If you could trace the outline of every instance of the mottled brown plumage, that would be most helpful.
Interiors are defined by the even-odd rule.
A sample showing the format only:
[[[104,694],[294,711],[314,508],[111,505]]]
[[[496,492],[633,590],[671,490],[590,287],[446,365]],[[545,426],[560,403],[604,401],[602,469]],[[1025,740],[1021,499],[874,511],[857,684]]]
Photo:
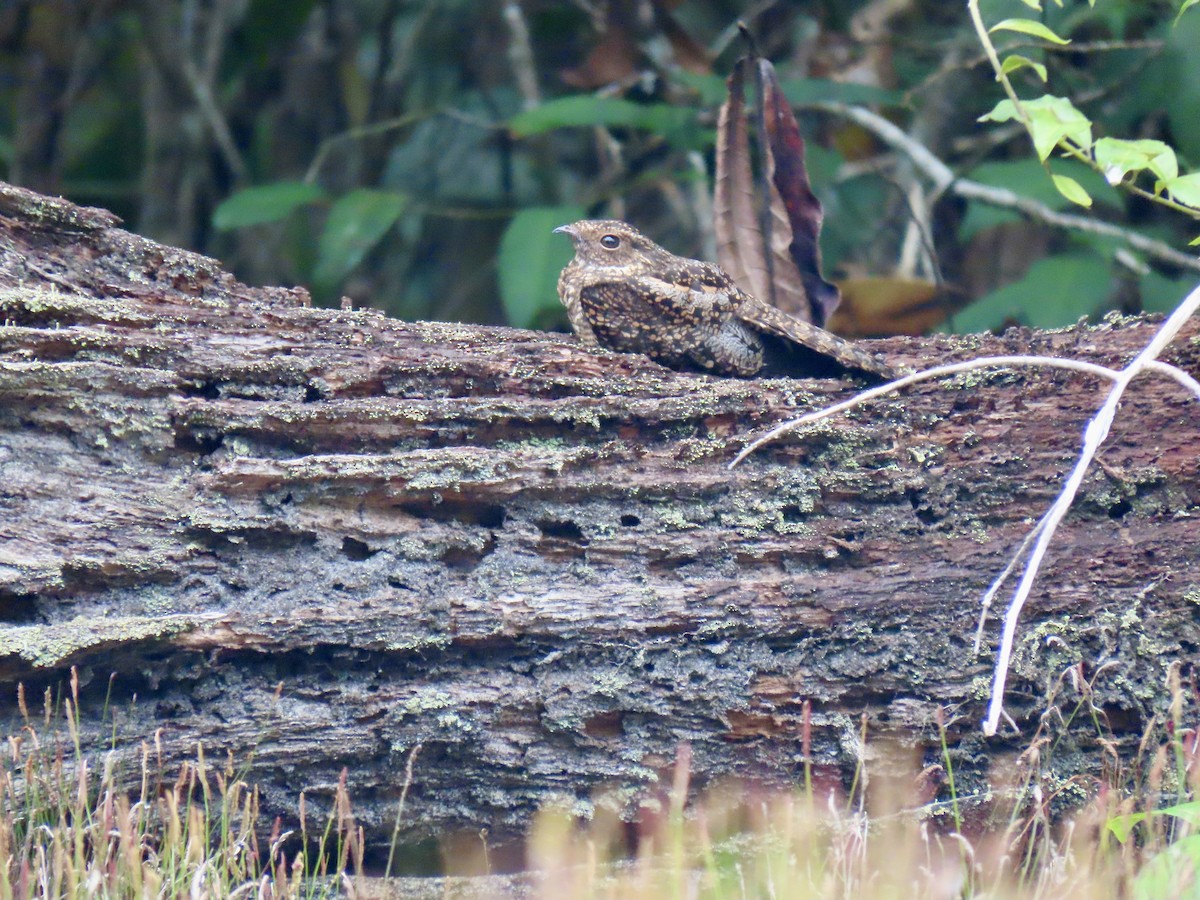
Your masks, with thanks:
[[[718,265],[672,255],[626,223],[613,220],[585,220],[555,229],[572,237],[576,256],[561,272],[558,288],[574,331],[585,345],[642,353],[659,362],[673,367],[692,366],[724,375],[747,377],[761,374],[827,375],[849,370],[888,380],[896,375],[881,359],[826,331],[771,307],[741,290]]]

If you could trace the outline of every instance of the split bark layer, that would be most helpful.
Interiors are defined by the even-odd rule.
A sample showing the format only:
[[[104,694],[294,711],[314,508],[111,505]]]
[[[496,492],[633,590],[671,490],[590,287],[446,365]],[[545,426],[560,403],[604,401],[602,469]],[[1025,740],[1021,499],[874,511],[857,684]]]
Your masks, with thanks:
[[[374,841],[388,840],[409,752],[421,745],[405,810],[406,840],[484,827],[495,837],[520,834],[539,804],[565,797],[581,810],[607,788],[627,802],[658,790],[680,744],[690,744],[694,785],[729,776],[795,783],[804,767],[805,702],[811,709],[809,758],[827,784],[839,782],[883,743],[911,747],[919,764],[942,762],[937,721],[944,720],[960,797],[983,790],[1015,761],[1048,708],[1063,714],[1047,780],[1101,771],[1107,740],[1129,761],[1145,729],[1168,709],[1168,669],[1190,666],[1200,639],[1199,404],[1166,378],[1136,383],[1027,608],[1006,707],[1023,733],[980,736],[992,657],[970,653],[981,593],[1058,490],[1103,387],[1085,376],[1055,371],[982,373],[913,390],[786,438],[730,472],[728,461],[763,428],[852,393],[843,380],[733,380],[671,372],[639,357],[585,352],[568,336],[495,328],[395,321],[375,312],[312,309],[303,290],[247,288],[207,259],[122,232],[111,215],[4,186],[0,193],[0,580],[0,721],[8,734],[22,729],[16,683],[33,699],[79,668],[84,741],[105,748],[113,735],[128,758],[158,730],[169,770],[196,755],[231,757],[262,790],[266,812],[294,819],[299,791],[319,800],[347,769],[355,814]],[[1112,320],[1093,328],[880,342],[879,351],[910,365],[997,353],[1034,352],[1122,365],[1150,338],[1152,324]],[[1200,329],[1191,325],[1166,358],[1200,375]]]

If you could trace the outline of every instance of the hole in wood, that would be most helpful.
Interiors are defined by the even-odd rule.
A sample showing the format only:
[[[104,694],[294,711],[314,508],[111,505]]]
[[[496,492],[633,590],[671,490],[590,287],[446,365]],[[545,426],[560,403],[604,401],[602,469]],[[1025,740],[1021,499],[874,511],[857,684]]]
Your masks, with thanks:
[[[503,506],[477,503],[459,499],[444,498],[441,502],[428,501],[406,503],[399,506],[400,510],[417,518],[468,525],[476,525],[486,528],[501,528],[506,518],[506,511]]]
[[[374,555],[375,552],[365,542],[349,536],[343,537],[342,548],[342,553],[349,559],[356,561],[363,561]]]
[[[787,504],[781,510],[784,521],[788,523],[798,523],[803,521],[806,517],[806,513],[799,505],[793,504]]]
[[[549,559],[582,559],[585,555],[585,548],[589,542],[576,522],[557,520],[540,520],[535,523],[543,535],[535,549],[541,555]]]
[[[441,554],[440,561],[448,567],[455,569],[469,569],[474,567],[494,551],[497,545],[497,540],[495,534],[490,534],[481,547],[459,545],[448,548]]]
[[[541,520],[536,523],[545,538],[555,538],[585,545],[587,542],[579,525],[570,521]]]
[[[208,455],[220,448],[223,442],[223,434],[212,428],[193,428],[185,425],[176,428],[174,439],[174,448],[180,451]]]
[[[31,623],[38,619],[35,594],[20,593],[5,589],[0,589],[0,621],[12,623]]]
[[[1123,518],[1127,514],[1132,511],[1132,505],[1128,499],[1122,498],[1108,508],[1108,514],[1110,518],[1115,519]]]
[[[215,380],[202,380],[204,381],[186,382],[180,385],[180,391],[185,396],[214,400],[220,398],[220,386]]]

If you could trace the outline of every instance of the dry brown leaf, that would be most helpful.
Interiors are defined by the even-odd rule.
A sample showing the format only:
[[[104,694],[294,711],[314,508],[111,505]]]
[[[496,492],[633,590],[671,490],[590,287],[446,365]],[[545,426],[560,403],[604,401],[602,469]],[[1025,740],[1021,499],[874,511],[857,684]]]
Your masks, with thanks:
[[[764,123],[760,133],[766,137],[762,147],[768,190],[769,232],[768,239],[771,282],[769,294],[762,299],[804,321],[814,322],[813,312],[803,278],[790,249],[796,237],[786,202],[775,179],[778,173],[774,149],[778,129],[772,121],[778,99],[770,96],[773,86],[761,61],[756,68],[757,114]],[[815,324],[823,324],[823,317]]]
[[[788,216],[785,203],[775,183],[775,160],[768,144],[765,156],[768,182],[770,225],[769,241],[771,276],[771,287],[769,295],[761,299],[808,323],[813,321],[812,309],[802,275],[790,253],[794,237],[791,221]]]
[[[943,289],[933,282],[895,277],[857,277],[838,281],[843,301],[829,319],[828,329],[846,338],[882,337],[900,334],[919,335],[942,323],[955,307]]]
[[[761,58],[757,62],[757,85],[765,138],[763,150],[769,176],[770,239],[775,292],[773,302],[794,315],[819,326],[825,323],[839,303],[838,289],[822,277],[819,238],[823,217],[823,208],[811,188],[806,169],[805,144],[798,125],[770,62]]]
[[[670,60],[657,60],[661,64],[672,64],[692,73],[707,74],[710,70],[710,60],[706,49],[692,38],[669,12],[680,4],[677,0],[652,0],[647,11],[640,0],[612,0],[602,9],[597,11],[598,26],[602,33],[601,41],[591,49],[579,66],[562,70],[559,75],[565,83],[579,88],[594,89],[613,84],[629,84],[636,80],[640,69],[646,64],[645,41],[663,35],[670,50]]]
[[[766,260],[762,234],[755,208],[755,194],[750,155],[748,128],[744,114],[744,73],[747,61],[739,60],[727,81],[728,97],[719,110],[713,210],[718,262],[742,289],[766,302],[770,302],[770,275]]]
[[[625,83],[636,79],[640,51],[626,31],[610,29],[587,55],[578,67],[561,70],[560,75],[563,82],[571,86],[591,90],[611,84]]]

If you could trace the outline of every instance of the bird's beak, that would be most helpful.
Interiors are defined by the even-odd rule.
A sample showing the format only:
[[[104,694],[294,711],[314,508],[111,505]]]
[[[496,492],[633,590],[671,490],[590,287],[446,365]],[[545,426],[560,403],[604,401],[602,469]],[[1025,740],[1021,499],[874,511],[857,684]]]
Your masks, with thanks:
[[[573,238],[578,236],[574,225],[568,224],[555,228],[552,233],[561,233],[566,234]]]

